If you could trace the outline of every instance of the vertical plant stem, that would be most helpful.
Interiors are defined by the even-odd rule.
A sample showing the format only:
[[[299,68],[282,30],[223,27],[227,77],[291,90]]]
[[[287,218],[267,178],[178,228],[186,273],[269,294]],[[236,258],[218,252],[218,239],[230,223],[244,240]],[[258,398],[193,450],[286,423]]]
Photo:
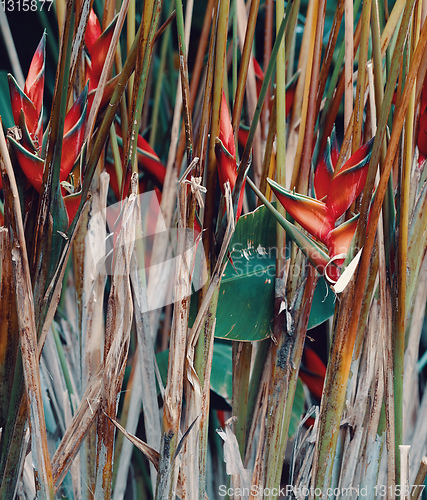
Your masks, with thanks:
[[[353,347],[356,333],[375,234],[381,208],[384,198],[392,165],[394,160],[413,85],[416,77],[424,77],[427,66],[427,56],[424,52],[427,41],[427,25],[424,25],[410,68],[400,104],[395,114],[394,124],[384,165],[377,191],[371,210],[369,227],[366,236],[362,232],[364,244],[356,280],[350,283],[342,295],[340,307],[336,322],[335,334],[331,357],[326,377],[321,409],[321,418],[319,428],[319,436],[328,436],[318,443],[314,460],[314,485],[323,489],[329,457],[333,457],[335,452],[337,431],[339,427],[345,396],[345,384],[348,378]],[[371,160],[373,178],[380,154],[380,146],[384,136],[377,131],[372,155]],[[389,106],[386,111],[387,96],[390,91],[390,85],[394,89],[395,80],[388,80],[386,94],[379,122],[383,123],[384,129]],[[366,198],[371,197],[372,186],[367,183],[365,187]],[[407,19],[409,23],[411,5],[407,5]],[[338,390],[341,383],[344,391]],[[361,227],[360,218],[357,233]],[[402,33],[402,42],[406,34]],[[375,141],[379,142],[376,146]]]
[[[362,13],[362,29],[359,53],[358,75],[356,91],[355,111],[353,129],[352,154],[360,147],[362,136],[363,113],[364,107],[364,97],[367,81],[366,68],[368,52],[369,35],[370,31],[371,5],[371,0],[367,0],[363,2]]]
[[[410,96],[405,123],[404,146],[403,159],[401,169],[399,225],[398,240],[398,262],[397,285],[397,315],[395,325],[394,354],[394,391],[395,413],[395,446],[396,452],[403,443],[403,387],[406,317],[407,268],[408,244],[409,208],[411,172],[414,146],[413,147],[415,104],[415,84]],[[407,57],[412,60],[416,42],[414,33],[416,29],[412,22],[412,43],[407,44],[408,52]],[[400,473],[400,454],[396,453],[396,479]]]
[[[275,335],[278,343],[272,346],[272,371],[267,414],[267,428],[264,471],[265,475],[265,488],[269,488],[270,495],[264,497],[272,500],[277,497],[273,494],[275,488],[280,486],[284,457],[288,436],[289,426],[298,375],[312,300],[317,279],[317,271],[309,264],[305,285],[301,282],[300,292],[292,299],[293,303],[290,307],[287,305],[285,314],[279,314],[275,326]],[[280,306],[285,297],[276,297],[276,313],[280,310]],[[291,326],[287,320],[288,314],[292,317]],[[303,265],[305,257],[298,264]]]
[[[204,222],[203,226],[206,231],[206,236],[204,240],[205,254],[207,256],[210,268],[213,269],[212,254],[213,256],[213,222],[215,206],[214,202],[217,171],[216,166],[216,160],[214,148],[215,144],[215,139],[219,134],[219,121],[223,87],[226,48],[228,27],[229,5],[229,1],[225,0],[220,0],[218,8],[218,23],[216,31],[215,62],[211,118],[210,139],[208,153],[207,192],[205,205]]]
[[[255,31],[257,17],[260,0],[253,0],[250,5],[250,9],[247,26],[243,50],[240,63],[238,81],[232,115],[232,120],[233,132],[236,144],[237,144],[237,136],[239,128],[247,79],[249,65],[252,53],[252,48]]]
[[[270,59],[271,55],[272,45],[273,23],[274,5],[273,0],[266,0],[266,14],[265,19],[264,40],[264,44],[263,67],[266,68]],[[268,88],[265,100],[266,102],[263,108],[261,119],[262,125],[261,129],[265,135],[269,124],[269,105],[271,94],[270,88]]]
[[[0,120],[0,166],[2,173],[6,201],[5,205],[11,240],[11,247],[13,276],[23,370],[28,404],[30,425],[32,458],[35,474],[37,497],[43,499],[54,498],[52,472],[48,446],[42,397],[37,345],[37,333],[33,297],[28,259],[18,190],[9,156],[1,122]]]
[[[162,91],[162,87],[165,71],[166,58],[171,29],[167,27],[162,38],[159,64],[157,73],[158,77],[156,81],[153,107],[151,117],[151,127],[149,139],[150,146],[154,148],[156,139],[160,106],[160,102]],[[168,0],[165,4],[165,9],[168,13],[170,8],[170,3]]]
[[[317,16],[317,25],[315,35],[312,59],[312,72],[309,87],[307,114],[305,129],[304,141],[302,153],[301,164],[298,180],[298,191],[303,194],[307,193],[309,182],[309,172],[311,164],[313,148],[314,129],[317,119],[316,110],[317,90],[319,82],[319,76],[323,34],[323,29],[325,17],[326,0],[319,0]]]
[[[189,165],[193,158],[193,135],[191,117],[190,93],[189,82],[187,57],[185,39],[182,0],[176,0],[175,4],[176,8],[176,15],[178,35],[178,43],[180,63],[180,70],[183,102],[185,127],[187,150],[187,161]],[[187,9],[192,7],[187,4]]]
[[[252,351],[252,344],[249,342],[233,342],[232,348],[233,350],[233,387],[232,414],[237,417],[234,427],[236,436],[239,446],[241,456],[244,457],[246,442],[247,405],[248,401],[249,378],[250,374]]]
[[[345,88],[344,93],[345,97],[344,104],[344,131],[347,130],[353,110],[353,31],[354,27],[353,4],[352,0],[345,0],[345,71],[344,69],[345,77]]]
[[[293,117],[300,116],[301,120],[298,137],[298,142],[295,157],[293,172],[291,182],[291,188],[296,187],[300,172],[305,136],[309,99],[310,84],[312,76],[313,62],[313,58],[315,49],[314,44],[315,44],[317,20],[319,12],[319,0],[310,0],[308,5],[306,21],[300,55],[300,63],[302,71],[300,75],[295,96],[295,100],[293,113]],[[304,90],[300,93],[301,86]]]
[[[277,182],[284,186],[286,183],[286,108],[286,72],[285,49],[285,40],[283,39],[278,49],[276,64],[276,119],[277,141],[276,164],[276,174]],[[285,11],[284,0],[276,0],[276,36],[280,29],[280,25],[284,17]],[[282,241],[284,235],[282,227],[278,230],[282,237]]]

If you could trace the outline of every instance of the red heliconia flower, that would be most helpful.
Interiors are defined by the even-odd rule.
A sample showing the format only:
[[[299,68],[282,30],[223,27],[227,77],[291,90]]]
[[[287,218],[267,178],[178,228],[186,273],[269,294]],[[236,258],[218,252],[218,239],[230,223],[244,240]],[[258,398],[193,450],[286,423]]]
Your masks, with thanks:
[[[219,136],[215,142],[215,153],[217,161],[217,167],[221,191],[224,195],[224,185],[228,180],[232,192],[234,188],[237,178],[237,170],[235,146],[233,132],[225,94],[223,91],[220,115],[220,125]],[[238,206],[236,216],[237,220],[240,216],[242,209],[244,189],[244,184],[243,184],[239,198]]]
[[[93,9],[91,10],[85,35],[85,42],[90,57],[90,61],[86,59],[86,80],[89,80],[89,91],[91,91],[97,87],[99,82],[105,60],[108,52],[117,18],[117,16],[103,32],[102,32],[99,21]]]
[[[307,386],[312,394],[320,401],[322,396],[324,381],[326,374],[326,366],[314,350],[306,346],[305,345],[303,353],[303,363],[300,369],[299,376],[301,379]]]
[[[64,123],[64,134],[61,159],[60,182],[64,182],[68,177],[79,155],[83,145],[84,132],[86,121],[87,97],[87,86],[78,99],[67,114]],[[39,156],[36,151],[32,152],[9,136],[9,140],[13,147],[19,163],[23,171],[27,178],[36,190],[40,193],[43,177],[44,159]]]
[[[331,137],[328,137],[326,147],[323,156],[317,165],[314,174],[314,186],[316,198],[322,200],[328,193],[339,156],[337,138],[336,140],[335,126],[332,131]]]
[[[41,138],[42,120],[42,108],[44,84],[45,56],[45,48],[46,34],[44,33],[33,57],[23,91],[21,89],[12,75],[8,74],[9,87],[13,117],[16,125],[20,124],[21,109],[25,119],[25,125],[35,146],[38,147],[38,143]]]
[[[374,138],[372,138],[369,142],[359,148],[343,166],[338,172],[335,172],[327,195],[326,204],[329,208],[336,219],[342,215],[352,204],[355,200],[362,192],[367,179],[368,169]]]
[[[259,96],[264,78],[264,74],[258,62],[255,58],[256,57],[252,57],[253,62],[254,66],[254,70],[256,79],[256,82],[257,96]]]
[[[23,139],[19,142],[12,137],[8,138],[14,150],[18,163],[31,185],[40,193],[43,180],[44,160],[41,149],[42,127],[42,107],[44,88],[45,33],[44,34],[31,63],[23,92],[19,87],[13,77],[9,75],[9,84],[13,113],[15,124],[19,126]],[[86,122],[88,86],[86,86],[82,93],[67,114],[64,121],[64,132],[62,148],[59,180],[61,185],[65,184],[78,159],[82,149]],[[76,191],[76,187],[68,183],[68,191],[62,186],[62,194],[70,223],[77,212],[81,196],[81,189]]]
[[[137,155],[139,168],[149,175],[159,187],[162,187],[164,183],[166,173],[166,169],[153,149],[145,139],[140,135],[138,135],[137,142]],[[114,165],[111,163],[107,163],[107,171],[110,175],[110,185],[118,200],[120,198],[121,185],[119,186]],[[115,126],[122,163],[124,159],[123,150],[123,144],[122,133],[120,125],[116,122]],[[125,186],[124,193],[126,197],[128,187]]]
[[[343,166],[338,172],[335,171],[331,179],[325,202],[291,192],[270,179],[268,181],[278,199],[290,215],[297,222],[313,236],[327,246],[330,258],[347,252],[357,226],[357,216],[336,228],[336,222],[346,211],[361,193],[366,182],[367,173],[373,144],[373,138],[368,143],[362,146]]]
[[[286,117],[288,117],[292,109],[295,93],[298,74],[286,85],[285,101],[286,111]],[[264,78],[264,74],[257,60],[253,57],[254,68],[255,72],[256,81],[257,95],[259,97]],[[249,132],[249,127],[241,124],[239,128],[238,135],[238,141],[240,145],[244,148],[246,144]],[[271,106],[274,101],[269,101],[270,111],[271,113]]]

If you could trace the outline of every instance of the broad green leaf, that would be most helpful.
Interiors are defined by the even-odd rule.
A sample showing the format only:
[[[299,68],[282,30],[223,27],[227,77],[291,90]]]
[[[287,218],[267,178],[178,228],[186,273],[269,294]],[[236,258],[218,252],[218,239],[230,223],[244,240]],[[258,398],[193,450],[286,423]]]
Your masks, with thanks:
[[[215,337],[231,340],[246,341],[256,341],[261,340],[269,336],[274,312],[274,298],[276,247],[276,220],[266,207],[262,206],[253,212],[241,217],[238,222],[229,248],[232,262],[228,262],[220,287],[215,333]],[[335,300],[335,295],[329,290],[324,279],[320,278],[314,295],[311,314],[309,319],[308,328],[313,328],[333,315]],[[192,316],[195,316],[194,304],[192,300]]]
[[[254,211],[241,217],[238,222],[229,248],[232,264],[229,260],[221,282],[217,311],[215,337],[232,340],[247,341],[256,341],[264,339],[270,335],[270,325],[273,318],[274,308],[274,293],[276,250],[276,222],[266,207],[263,206]]]

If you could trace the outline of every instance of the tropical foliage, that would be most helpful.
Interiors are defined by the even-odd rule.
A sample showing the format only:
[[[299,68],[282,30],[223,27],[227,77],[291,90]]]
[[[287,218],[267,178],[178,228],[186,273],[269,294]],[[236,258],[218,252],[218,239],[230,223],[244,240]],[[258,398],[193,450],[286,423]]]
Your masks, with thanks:
[[[41,1],[31,20],[41,39],[26,67],[20,68],[15,45],[21,34],[9,22],[7,1],[0,13],[0,22],[11,73],[0,71],[0,432],[0,497],[75,498],[277,498],[280,486],[289,498],[346,498],[349,489],[366,498],[387,497],[421,498],[427,471],[427,332],[425,314],[427,295],[427,42],[426,3],[421,0],[311,1],[234,0],[198,2],[57,0],[48,13]]]

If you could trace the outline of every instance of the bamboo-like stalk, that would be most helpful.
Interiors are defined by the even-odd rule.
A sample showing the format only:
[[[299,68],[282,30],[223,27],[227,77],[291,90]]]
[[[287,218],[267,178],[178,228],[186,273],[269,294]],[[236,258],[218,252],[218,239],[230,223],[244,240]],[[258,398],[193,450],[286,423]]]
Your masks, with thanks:
[[[305,133],[309,100],[309,95],[313,64],[314,47],[316,35],[316,29],[319,10],[319,0],[310,0],[308,4],[307,15],[307,20],[304,28],[304,32],[300,55],[300,63],[298,67],[301,71],[295,94],[294,103],[294,107],[292,115],[292,123],[296,116],[301,118],[299,129],[297,145],[291,182],[291,189],[297,186],[305,139]]]
[[[95,495],[108,499],[112,497],[112,474],[114,450],[115,427],[108,417],[115,417],[117,412],[118,396],[122,385],[128,353],[133,312],[133,304],[131,292],[130,275],[131,260],[135,242],[136,226],[141,223],[137,200],[138,189],[137,174],[132,175],[130,195],[125,204],[121,216],[121,224],[114,251],[111,289],[108,302],[104,347],[104,357],[102,365],[102,379],[101,408],[103,413],[99,415],[97,426],[98,439],[97,448],[97,473]]]
[[[319,88],[317,92],[317,99],[315,117],[319,114],[320,109],[327,81],[328,76],[332,62],[344,11],[344,7],[346,8],[345,21],[347,28],[347,7],[349,3],[351,6],[351,18],[353,18],[353,3],[340,0],[337,5],[330,34],[323,61],[319,78]],[[353,23],[351,20],[351,54],[353,54]],[[344,131],[346,128],[346,122],[344,119]],[[347,36],[345,40],[347,41]]]
[[[311,75],[308,88],[308,100],[304,139],[302,152],[300,170],[298,176],[298,192],[304,194],[308,192],[309,178],[309,173],[311,164],[313,147],[314,130],[317,119],[317,109],[316,105],[317,95],[317,91],[319,84],[319,77],[324,24],[326,7],[326,0],[319,0],[318,7],[316,29],[312,56],[312,62]]]
[[[351,282],[342,295],[339,313],[337,317],[334,341],[327,373],[322,401],[319,435],[328,435],[333,437],[318,443],[314,464],[314,485],[322,489],[325,482],[328,457],[333,456],[336,444],[336,430],[339,426],[344,400],[344,393],[338,389],[337,380],[347,381],[351,358],[369,264],[377,224],[381,206],[383,202],[391,169],[393,163],[409,100],[416,76],[424,77],[427,64],[427,58],[424,52],[427,41],[427,26],[423,26],[419,42],[417,45],[407,78],[400,105],[396,111],[393,128],[383,170],[371,210],[370,221],[360,262],[356,281]],[[385,118],[387,103],[391,104],[391,87],[396,82],[389,78],[375,141],[381,144],[384,136],[379,133],[381,123],[385,129]],[[371,160],[373,174],[380,154],[380,146],[374,144]],[[402,22],[404,27],[404,19],[408,23],[411,6],[407,4]],[[367,182],[364,193],[371,193],[372,185]],[[358,234],[363,227],[359,219]],[[398,61],[393,62],[397,69]],[[402,43],[405,34],[400,37]]]
[[[136,63],[135,77],[133,91],[130,126],[125,150],[124,167],[126,170],[126,176],[124,176],[124,183],[127,176],[130,180],[130,173],[135,161],[137,148],[136,143],[139,131],[139,127],[146,90],[154,43],[154,38],[159,22],[162,5],[162,0],[153,0],[151,11],[144,11],[145,15],[152,11],[152,18],[150,15],[150,28],[146,42],[142,38],[144,35],[144,30],[140,30],[139,48]],[[122,190],[126,187],[122,182]],[[146,26],[145,21],[143,26]],[[140,50],[144,47],[145,50]]]
[[[407,314],[406,307],[408,248],[409,207],[412,161],[414,148],[413,144],[416,90],[414,85],[410,98],[405,122],[404,149],[401,173],[400,194],[400,201],[398,243],[397,303],[397,312],[395,324],[394,353],[394,379],[395,413],[395,445],[396,451],[403,442],[403,386],[405,339]],[[408,59],[412,60],[414,51],[418,40],[418,30],[414,19],[410,30],[412,42],[408,44],[410,53]],[[399,473],[402,465],[399,457],[396,461],[396,478]]]
[[[198,88],[203,67],[203,62],[205,55],[205,53],[209,38],[209,32],[212,22],[212,13],[215,0],[208,0],[206,8],[202,31],[200,37],[196,56],[192,71],[190,86],[190,109],[193,111],[196,100]],[[176,158],[177,165],[181,165],[183,156],[185,149],[185,128],[182,128]],[[195,155],[201,158],[199,149]],[[197,168],[200,168],[201,160]],[[199,175],[196,171],[197,177]]]
[[[162,39],[160,51],[160,57],[158,71],[158,77],[155,88],[151,118],[151,127],[149,139],[150,144],[154,149],[157,132],[161,95],[162,91],[165,68],[167,51],[169,43],[170,33],[171,29],[167,28]],[[170,10],[170,3],[168,0],[165,4],[165,8],[167,12]]]
[[[250,5],[250,9],[242,54],[239,69],[238,81],[237,86],[232,115],[232,126],[236,144],[237,144],[237,136],[239,128],[247,79],[249,65],[252,54],[252,48],[260,0],[253,0]]]
[[[178,36],[178,43],[180,62],[180,71],[184,112],[185,132],[186,136],[187,154],[187,161],[189,165],[193,159],[193,136],[191,114],[190,91],[189,85],[188,66],[186,46],[185,40],[184,25],[183,9],[181,0],[176,0],[175,4]],[[188,9],[193,7],[187,6]]]
[[[277,182],[282,185],[286,185],[286,111],[286,65],[285,54],[286,50],[285,43],[283,39],[278,49],[276,64],[276,94],[275,98],[276,118],[276,134],[277,138],[276,161],[276,174]],[[276,35],[279,31],[281,22],[284,17],[285,11],[284,0],[280,0],[276,2]],[[279,246],[279,251],[281,251],[283,244],[283,230],[278,228],[278,236],[282,241],[282,245]]]
[[[267,89],[271,78],[280,44],[286,28],[287,22],[287,18],[282,19],[280,28],[277,34],[275,42],[273,47],[269,64],[266,70],[263,82],[258,99],[257,105],[255,111],[242,157],[236,182],[236,186],[242,182],[249,164],[250,154],[255,133],[256,128],[259,120]],[[233,205],[238,196],[238,193],[235,191],[233,195]]]
[[[416,477],[414,483],[415,487],[411,494],[411,500],[417,500],[421,498],[422,492],[424,488],[423,487],[424,482],[427,475],[427,456],[424,456],[421,461]]]
[[[246,436],[247,408],[252,352],[252,344],[249,342],[233,342],[232,348],[233,352],[232,356],[233,362],[233,387],[232,410],[232,414],[238,418],[234,425],[235,434],[239,445],[241,456],[244,457],[246,442]]]
[[[47,437],[42,398],[37,346],[37,333],[33,297],[28,259],[18,190],[0,120],[0,166],[2,174],[6,200],[5,206],[10,230],[13,277],[15,292],[16,306],[24,377],[28,402],[29,417],[32,446],[31,446],[33,465],[36,472],[36,489],[40,498],[54,498],[52,471],[47,442]]]
[[[266,10],[265,20],[264,39],[263,68],[266,68],[270,59],[273,41],[272,34],[273,36],[273,21],[274,7],[273,0],[266,0],[265,6]],[[268,128],[269,124],[269,107],[268,103],[270,103],[271,91],[268,87],[266,97],[266,103],[263,108],[261,119],[261,129],[264,135],[267,133]]]
[[[126,38],[127,50],[129,54],[129,52],[136,37],[135,28],[136,4],[135,0],[130,0],[129,2],[127,19],[126,26]],[[128,86],[128,93],[127,98],[129,103],[132,102],[132,96],[134,84],[134,75],[131,75]],[[151,7],[150,15],[152,11],[152,2],[147,2]],[[144,14],[146,12],[144,9]]]
[[[345,68],[344,72],[345,76],[345,88],[344,95],[345,93],[344,108],[344,130],[348,129],[353,108],[353,33],[354,26],[353,5],[353,1],[345,0]]]
[[[228,1],[218,3],[218,23],[216,29],[215,60],[214,80],[213,81],[210,135],[212,139],[209,144],[208,155],[208,165],[206,186],[207,192],[205,204],[204,221],[203,227],[206,229],[206,236],[204,240],[205,255],[208,256],[209,267],[213,270],[213,262],[211,262],[213,247],[213,230],[214,204],[215,191],[217,171],[216,166],[216,160],[214,148],[214,140],[219,134],[219,121],[222,96],[225,62],[226,47],[228,27],[229,3]]]
[[[269,489],[270,495],[265,498],[271,499],[275,498],[272,492],[279,487],[282,473],[283,463],[288,436],[289,425],[302,353],[307,329],[308,319],[317,278],[317,271],[309,264],[308,273],[300,277],[301,280],[306,279],[305,286],[301,283],[301,292],[297,294],[293,303],[285,308],[285,313],[279,316],[282,321],[277,321],[275,325],[275,335],[279,342],[271,347],[272,357],[272,367],[267,416],[267,427],[264,472],[265,476],[265,487]],[[276,297],[276,315],[285,297]],[[288,325],[288,313],[292,318],[292,326]],[[276,329],[281,327],[281,331]]]
[[[351,153],[352,154],[360,147],[362,138],[362,125],[363,121],[364,99],[365,90],[367,83],[367,79],[366,68],[368,52],[368,46],[370,29],[371,7],[371,0],[363,1],[362,12],[362,26],[361,39],[359,49],[359,55],[358,74],[356,90],[355,106],[356,112],[354,116],[352,148]]]

